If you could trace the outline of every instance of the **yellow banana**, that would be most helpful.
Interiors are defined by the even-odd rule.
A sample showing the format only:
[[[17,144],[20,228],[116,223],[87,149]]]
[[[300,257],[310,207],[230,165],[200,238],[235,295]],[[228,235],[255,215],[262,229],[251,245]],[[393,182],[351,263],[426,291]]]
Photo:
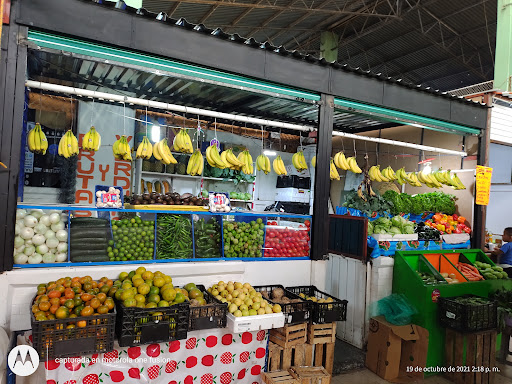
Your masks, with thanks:
[[[340,167],[341,169],[346,171],[350,169],[350,166],[343,152],[342,151],[339,157]]]
[[[348,169],[354,173],[362,173],[362,171],[358,165],[356,161],[355,157],[351,157],[347,159],[347,162],[350,168]]]
[[[332,158],[331,157],[330,164],[330,179],[333,180],[340,180],[340,177],[336,167]]]
[[[316,155],[314,156],[313,157],[311,161],[311,164],[314,169],[316,166]]]

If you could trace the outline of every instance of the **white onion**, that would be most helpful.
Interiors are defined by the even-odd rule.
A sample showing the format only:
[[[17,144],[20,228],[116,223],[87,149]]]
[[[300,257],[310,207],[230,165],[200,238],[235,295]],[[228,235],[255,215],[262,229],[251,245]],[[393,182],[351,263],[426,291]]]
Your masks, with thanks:
[[[67,260],[67,254],[65,253],[57,253],[56,256],[56,262],[66,262]]]
[[[56,224],[56,223],[60,222],[60,214],[56,213],[52,213],[50,216],[50,221],[52,224]]]
[[[37,234],[44,234],[47,230],[47,226],[41,223],[38,223],[34,228],[34,232]]]
[[[60,241],[55,238],[50,238],[46,240],[46,244],[50,249],[54,248],[58,248],[57,247]]]
[[[65,224],[63,222],[59,221],[60,222],[54,223],[51,225],[51,229],[55,232],[56,232],[65,228]]]
[[[20,235],[23,239],[27,240],[31,239],[34,235],[34,231],[32,228],[28,227],[25,227],[20,230]]]
[[[26,264],[28,261],[28,256],[22,253],[14,256],[14,263],[17,264]]]
[[[35,253],[35,247],[33,245],[29,245],[24,248],[23,253],[28,256],[29,256]]]
[[[32,215],[28,215],[24,217],[23,222],[25,227],[35,227],[35,226],[37,223],[37,218]]]
[[[61,216],[61,221],[66,222],[68,221],[68,214],[66,213],[62,213]]]
[[[58,240],[62,242],[66,241],[68,237],[68,234],[66,230],[62,229],[63,230],[58,230],[55,235]]]
[[[43,255],[42,259],[43,263],[54,263],[56,260],[56,256],[54,254],[48,253],[44,255]]]
[[[16,236],[14,240],[14,247],[17,248],[18,248],[25,244],[25,243],[24,239],[19,236]]]
[[[47,245],[46,244],[42,244],[36,247],[36,252],[42,255],[43,255],[49,252],[49,249]]]
[[[23,253],[23,251],[26,246],[27,245],[23,245],[21,246],[17,248],[16,247],[14,253],[16,254]]]
[[[39,223],[42,224],[43,224],[47,227],[48,227],[52,224],[51,223],[49,215],[44,215],[39,219]]]
[[[61,253],[63,252],[67,252],[68,248],[68,244],[65,242],[61,242],[57,247],[57,251]]]
[[[28,257],[28,263],[31,264],[36,264],[41,263],[43,258],[42,256],[38,254],[34,254],[34,255]]]
[[[48,229],[44,234],[44,235],[46,239],[53,238],[55,237],[55,232],[50,229]]]
[[[15,227],[15,235],[19,235],[21,229],[20,225],[16,222]]]
[[[43,234],[35,234],[32,238],[32,243],[36,246],[37,246],[41,245],[45,243],[46,239]]]
[[[27,215],[27,213],[25,209],[17,209],[16,216],[16,218],[17,220],[22,219]]]
[[[48,252],[54,254],[56,254],[58,252],[57,248],[52,248],[51,250],[50,248]]]
[[[38,219],[43,216],[44,213],[43,210],[39,209],[35,209],[30,212],[30,215],[34,216],[37,220]]]

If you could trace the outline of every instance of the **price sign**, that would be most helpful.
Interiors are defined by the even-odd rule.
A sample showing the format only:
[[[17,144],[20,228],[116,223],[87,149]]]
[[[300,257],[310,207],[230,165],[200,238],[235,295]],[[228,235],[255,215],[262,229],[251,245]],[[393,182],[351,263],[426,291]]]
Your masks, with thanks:
[[[118,201],[119,197],[120,196],[114,193],[105,193],[101,195],[102,204],[103,203],[115,203]]]
[[[478,205],[488,205],[490,197],[490,192],[492,172],[492,168],[483,166],[476,166],[476,192],[475,203]]]
[[[220,142],[215,138],[210,141],[210,145],[216,145],[219,151],[220,151]]]

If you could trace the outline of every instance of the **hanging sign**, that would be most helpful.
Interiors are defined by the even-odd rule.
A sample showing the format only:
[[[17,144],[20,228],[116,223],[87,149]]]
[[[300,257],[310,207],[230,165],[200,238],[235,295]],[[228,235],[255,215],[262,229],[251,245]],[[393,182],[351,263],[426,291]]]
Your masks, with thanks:
[[[214,138],[210,141],[210,145],[214,145],[217,146],[218,150],[220,150],[220,144],[219,140],[218,140],[215,138]]]
[[[476,166],[476,192],[475,203],[478,205],[488,205],[490,197],[490,192],[492,172],[492,168],[483,166]]]

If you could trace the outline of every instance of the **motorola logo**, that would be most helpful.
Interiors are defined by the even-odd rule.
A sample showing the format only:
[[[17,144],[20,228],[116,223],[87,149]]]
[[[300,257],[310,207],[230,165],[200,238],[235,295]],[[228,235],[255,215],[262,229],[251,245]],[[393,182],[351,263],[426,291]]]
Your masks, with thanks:
[[[11,350],[8,356],[8,365],[13,373],[19,376],[28,376],[34,373],[37,369],[39,365],[39,356],[36,350],[30,346],[24,345],[19,345]]]

